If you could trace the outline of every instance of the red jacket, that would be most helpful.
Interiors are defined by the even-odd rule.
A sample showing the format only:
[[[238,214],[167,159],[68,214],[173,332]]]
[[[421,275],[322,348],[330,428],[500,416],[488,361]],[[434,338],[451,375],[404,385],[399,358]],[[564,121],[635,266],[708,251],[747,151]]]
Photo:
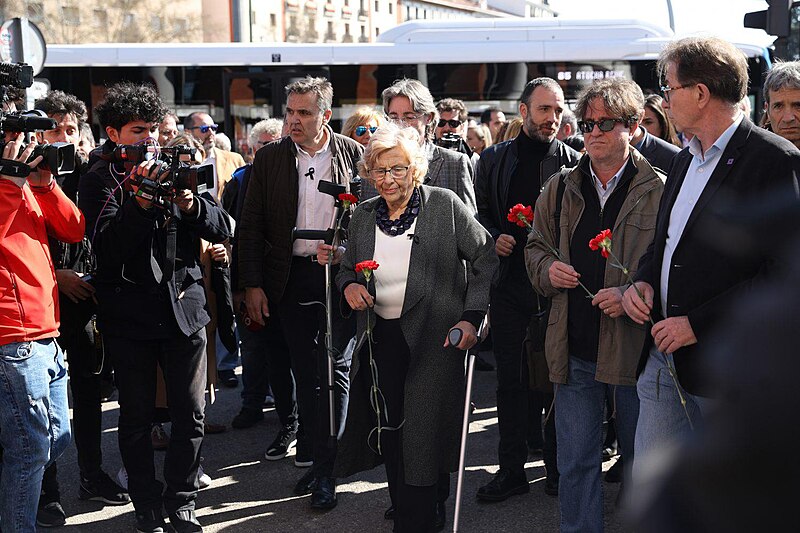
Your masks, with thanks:
[[[27,183],[21,188],[9,179],[0,178],[0,345],[16,342],[29,341],[58,336],[59,321],[58,291],[48,243],[48,233],[59,240],[66,242],[79,242],[84,235],[85,223],[83,215],[74,204],[53,181],[49,187],[30,187]]]

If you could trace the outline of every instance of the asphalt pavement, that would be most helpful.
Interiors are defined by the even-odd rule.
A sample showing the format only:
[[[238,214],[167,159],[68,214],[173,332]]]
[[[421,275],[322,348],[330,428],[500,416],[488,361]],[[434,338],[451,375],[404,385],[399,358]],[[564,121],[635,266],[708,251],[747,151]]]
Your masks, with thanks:
[[[310,496],[296,497],[291,490],[306,470],[294,467],[293,452],[281,461],[267,461],[262,454],[280,429],[274,409],[265,409],[265,420],[251,428],[243,430],[232,429],[229,424],[240,408],[241,383],[236,389],[222,388],[218,390],[216,402],[207,409],[208,421],[229,425],[225,433],[207,436],[204,442],[202,467],[213,479],[211,486],[201,491],[197,499],[197,515],[206,532],[269,532],[282,533],[310,531],[374,533],[390,532],[392,523],[382,517],[390,502],[383,467],[341,480],[338,486],[338,506],[330,511],[322,513],[310,510]],[[544,494],[545,471],[541,457],[530,457],[525,469],[530,485],[530,493],[511,497],[504,502],[489,504],[479,503],[474,496],[478,487],[486,483],[496,471],[498,435],[494,372],[475,372],[473,397],[476,408],[471,418],[460,526],[460,532],[485,532],[558,531],[559,516],[557,498]],[[136,531],[132,504],[114,507],[78,500],[78,469],[75,449],[72,445],[58,462],[63,507],[69,517],[63,531],[87,533],[109,533]],[[122,465],[117,444],[118,404],[113,400],[103,404],[103,468],[114,477]],[[620,485],[603,483],[607,533],[623,533],[622,517],[614,506]],[[452,531],[456,481],[453,473],[451,495],[447,503],[447,523],[445,531]],[[155,451],[159,478],[165,453]],[[604,470],[613,465],[613,459],[604,463]],[[491,353],[483,356],[493,363]]]

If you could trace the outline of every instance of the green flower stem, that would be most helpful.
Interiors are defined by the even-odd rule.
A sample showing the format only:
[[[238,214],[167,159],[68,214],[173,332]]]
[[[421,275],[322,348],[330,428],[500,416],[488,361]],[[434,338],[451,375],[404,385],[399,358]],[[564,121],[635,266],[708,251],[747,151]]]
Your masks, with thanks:
[[[670,364],[666,354],[662,353],[664,357],[664,363],[668,372],[672,379],[678,393],[680,401],[691,430],[695,430],[686,405],[686,400],[678,381],[675,368]],[[632,278],[629,271],[616,256],[609,245],[606,249],[612,259],[611,265],[622,270],[628,281],[632,286],[643,303],[646,303],[645,297]],[[649,321],[652,330],[654,323],[651,315]]]
[[[544,238],[541,232],[532,226],[524,216],[519,216],[520,220],[524,223],[529,232],[533,232],[537,239],[544,243],[550,253],[556,256],[559,261],[566,263],[561,255],[560,251],[551,246]],[[594,299],[595,295],[579,280],[578,281],[579,286],[587,293],[587,298]]]

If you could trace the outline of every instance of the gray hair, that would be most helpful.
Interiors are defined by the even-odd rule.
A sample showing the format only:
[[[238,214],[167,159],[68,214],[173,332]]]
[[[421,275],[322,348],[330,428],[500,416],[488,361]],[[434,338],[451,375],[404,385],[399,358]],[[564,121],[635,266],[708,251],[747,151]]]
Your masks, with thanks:
[[[232,149],[232,144],[230,139],[224,132],[216,133],[214,143],[216,148],[226,151],[230,152]]]
[[[391,100],[396,97],[403,96],[409,99],[413,109],[416,113],[433,114],[432,118],[426,127],[426,137],[430,137],[434,130],[438,117],[437,109],[430,91],[426,86],[416,79],[404,78],[396,81],[382,92],[383,112],[388,115],[388,110]]]
[[[777,61],[767,75],[764,82],[763,89],[763,98],[768,105],[770,101],[770,92],[785,89],[800,89],[800,61],[791,61],[785,62],[781,61]]]
[[[413,181],[415,186],[419,186],[428,172],[428,160],[424,150],[419,143],[419,135],[418,131],[410,127],[401,128],[393,123],[389,122],[379,127],[372,135],[360,160],[356,166],[360,176],[364,179],[369,179],[368,169],[372,168],[381,155],[393,149],[398,149],[404,153],[413,169]]]
[[[315,77],[307,76],[286,86],[285,90],[287,97],[292,94],[305,94],[312,93],[317,96],[317,104],[321,113],[324,113],[332,108],[333,93],[333,89],[330,81],[323,77]]]
[[[283,124],[282,120],[275,118],[271,118],[269,119],[265,119],[258,122],[252,127],[248,137],[248,142],[251,147],[256,145],[260,136],[265,133],[277,138],[281,137]]]

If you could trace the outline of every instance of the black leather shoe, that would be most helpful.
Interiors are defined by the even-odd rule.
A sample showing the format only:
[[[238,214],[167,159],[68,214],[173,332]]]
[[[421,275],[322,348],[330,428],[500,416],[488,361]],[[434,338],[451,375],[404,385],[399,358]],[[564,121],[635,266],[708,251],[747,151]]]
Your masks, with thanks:
[[[553,478],[547,477],[545,483],[544,490],[545,494],[552,496],[558,496],[559,492],[559,478]]]
[[[436,506],[435,519],[435,531],[440,531],[444,530],[445,525],[446,521],[446,515],[445,504],[442,502],[437,502]]]
[[[395,514],[395,508],[392,506],[385,511],[384,515],[384,519],[389,520],[394,520]]]
[[[492,480],[477,491],[477,498],[482,501],[487,502],[496,502],[503,501],[513,495],[522,494],[529,492],[529,486],[524,471],[519,473],[513,473],[509,470],[501,468]]]
[[[243,407],[240,412],[240,413],[235,416],[231,424],[234,429],[243,429],[248,428],[263,420],[264,416],[263,412],[259,409],[252,409]]]
[[[203,529],[196,517],[194,509],[184,509],[173,513],[169,513],[169,522],[177,533],[202,533]]]
[[[329,510],[337,506],[336,486],[336,482],[335,478],[329,477],[319,477],[313,491],[311,501],[311,508],[318,510]]]
[[[315,488],[317,483],[317,479],[312,469],[307,472],[302,476],[295,486],[294,491],[293,489],[294,494],[300,496],[309,494],[313,492]]]

